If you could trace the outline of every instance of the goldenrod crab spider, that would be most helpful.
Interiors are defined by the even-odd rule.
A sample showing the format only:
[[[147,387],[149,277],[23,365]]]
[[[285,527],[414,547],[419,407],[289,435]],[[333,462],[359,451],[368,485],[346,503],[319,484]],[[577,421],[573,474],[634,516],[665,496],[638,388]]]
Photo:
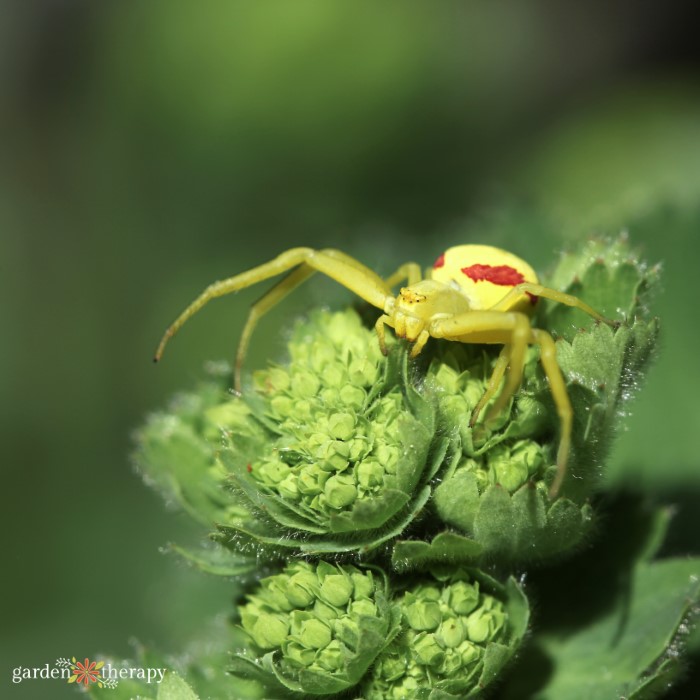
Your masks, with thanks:
[[[595,319],[615,327],[617,323],[606,318],[576,297],[542,286],[532,268],[517,256],[498,248],[481,245],[461,245],[449,249],[440,255],[424,278],[417,263],[405,263],[386,279],[343,252],[333,249],[293,248],[282,253],[273,260],[229,278],[209,285],[184,311],[166,331],[153,359],[159,361],[167,343],[186,321],[210,300],[248,287],[285,272],[289,273],[252,306],[239,342],[234,371],[235,388],[240,391],[242,366],[251,336],[260,318],[315,272],[322,272],[383,312],[375,326],[381,350],[386,354],[385,324],[394,329],[396,335],[413,343],[411,357],[417,357],[430,337],[465,343],[504,345],[484,394],[472,412],[470,426],[475,424],[482,409],[495,395],[505,377],[503,388],[491,406],[485,419],[487,423],[501,411],[519,387],[522,378],[528,344],[539,345],[542,364],[560,421],[561,433],[557,456],[557,473],[550,489],[550,498],[556,497],[563,481],[570,449],[573,413],[563,376],[557,362],[555,344],[550,334],[531,325],[531,318],[537,298],[542,297],[580,309]],[[403,281],[406,285],[395,295],[391,289]]]

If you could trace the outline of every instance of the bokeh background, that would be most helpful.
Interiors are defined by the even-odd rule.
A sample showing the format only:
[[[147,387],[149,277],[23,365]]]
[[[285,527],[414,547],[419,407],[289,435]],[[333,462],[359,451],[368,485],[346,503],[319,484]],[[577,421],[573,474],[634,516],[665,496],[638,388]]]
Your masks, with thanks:
[[[385,274],[407,259],[430,263],[448,244],[482,242],[508,247],[544,272],[560,251],[591,235],[627,231],[649,261],[664,264],[664,286],[654,309],[663,318],[663,345],[648,381],[631,407],[609,468],[610,484],[630,484],[679,507],[668,553],[698,552],[700,473],[697,437],[700,433],[697,288],[700,245],[700,49],[689,3],[617,2],[560,3],[414,2],[148,2],[100,3],[48,0],[0,5],[0,370],[2,459],[0,649],[3,698],[76,697],[59,682],[10,683],[13,666],[40,666],[60,656],[131,655],[133,638],[176,654],[210,617],[230,605],[231,584],[194,573],[158,550],[169,541],[194,542],[202,533],[145,487],[131,465],[132,434],[145,415],[194,383],[208,358],[231,358],[247,307],[263,291],[257,288],[212,304],[177,337],[158,368],[149,361],[163,328],[206,284],[257,264],[292,246],[340,247]],[[329,281],[314,280],[263,322],[250,354],[249,370],[282,352],[281,329],[312,303],[342,303],[351,297]],[[687,697],[692,677],[675,694]]]

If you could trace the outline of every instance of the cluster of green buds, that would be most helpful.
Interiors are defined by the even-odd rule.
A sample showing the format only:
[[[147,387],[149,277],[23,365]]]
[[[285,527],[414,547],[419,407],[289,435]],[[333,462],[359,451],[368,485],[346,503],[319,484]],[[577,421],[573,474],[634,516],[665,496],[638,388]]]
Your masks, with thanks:
[[[433,493],[431,505],[441,521],[456,528],[477,543],[481,554],[511,561],[525,561],[554,555],[572,546],[587,534],[592,520],[590,508],[585,499],[577,502],[565,497],[551,501],[547,492],[555,473],[552,439],[557,426],[554,412],[548,405],[550,391],[538,366],[538,354],[530,348],[524,374],[523,384],[515,399],[498,415],[485,422],[483,416],[488,415],[489,405],[482,409],[481,418],[474,426],[469,425],[472,412],[483,395],[497,354],[478,346],[465,346],[452,343],[428,368],[428,385],[436,397],[441,424],[453,435],[451,459]]]
[[[296,562],[287,566],[283,572],[262,580],[255,591],[247,596],[247,602],[239,608],[242,627],[250,637],[251,650],[239,653],[234,660],[234,671],[256,678],[266,686],[288,691],[329,696],[357,685],[380,654],[399,632],[400,614],[398,606],[389,602],[386,577],[378,570],[362,569],[347,565],[335,565],[321,561],[316,564]]]
[[[395,386],[378,396],[377,388],[382,380],[385,360],[375,343],[352,317],[328,314],[323,322],[327,334],[313,338],[313,343],[293,341],[289,344],[291,361],[287,367],[276,367],[259,372],[255,375],[255,387],[263,402],[265,413],[277,436],[265,452],[251,462],[250,474],[262,488],[323,517],[348,509],[359,499],[376,497],[396,479],[399,464],[405,457],[406,447],[402,438],[405,426],[402,416],[405,408],[400,388]]]
[[[228,534],[237,547],[242,536],[269,543],[274,536],[308,553],[372,549],[404,529],[430,495],[429,480],[441,462],[430,458],[434,429],[434,407],[407,383],[405,363],[402,367],[397,353],[391,362],[380,352],[374,333],[364,327],[355,313],[318,311],[298,325],[289,343],[290,363],[258,371],[254,377],[254,395],[246,398],[257,421],[257,433],[232,431],[218,457],[231,485],[252,505],[251,516],[244,522],[222,522],[223,544]]]
[[[364,700],[396,700],[440,697],[444,700],[476,694],[494,678],[519,645],[528,623],[527,604],[520,588],[511,580],[505,587],[482,575],[483,584],[464,570],[446,573],[443,569],[420,577],[390,602],[386,576],[377,569],[362,569],[346,565],[333,565],[322,561],[316,564],[297,562],[286,567],[283,572],[262,580],[239,609],[241,624],[250,639],[249,648],[235,656],[233,672],[259,681],[264,686],[281,694],[289,692],[328,696],[355,687]]]
[[[402,614],[403,632],[377,661],[364,687],[363,700],[403,700],[407,698],[461,698],[475,696],[495,677],[517,648],[527,624],[526,604],[519,589],[511,582],[504,600],[482,590],[479,581],[463,571],[423,577],[398,599]]]

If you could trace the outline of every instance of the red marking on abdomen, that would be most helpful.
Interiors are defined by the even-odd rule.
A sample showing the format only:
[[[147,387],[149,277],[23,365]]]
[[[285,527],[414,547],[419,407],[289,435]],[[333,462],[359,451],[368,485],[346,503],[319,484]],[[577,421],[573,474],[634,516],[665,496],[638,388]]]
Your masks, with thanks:
[[[443,252],[436,260],[433,265],[433,269],[437,269],[443,267],[445,260],[445,256]]]
[[[462,272],[475,282],[484,281],[488,281],[494,284],[502,286],[513,286],[525,282],[523,274],[514,268],[506,265],[493,266],[482,264],[475,264],[461,269]],[[537,303],[538,297],[526,291],[532,305]]]
[[[514,286],[525,281],[524,276],[514,268],[506,265],[495,266],[480,264],[475,264],[461,269],[463,273],[476,282],[483,281],[488,281],[496,285],[509,286]]]

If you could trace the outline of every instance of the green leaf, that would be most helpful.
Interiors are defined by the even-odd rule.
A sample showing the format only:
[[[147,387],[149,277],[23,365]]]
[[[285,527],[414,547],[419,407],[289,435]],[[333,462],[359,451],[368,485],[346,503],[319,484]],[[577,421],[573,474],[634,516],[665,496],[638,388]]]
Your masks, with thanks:
[[[167,671],[158,689],[157,700],[199,700],[199,697],[185,681],[173,671]]]
[[[230,550],[215,544],[206,549],[192,550],[171,543],[167,548],[182,557],[201,571],[215,575],[233,577],[249,574],[257,568],[255,561],[248,557],[238,557]]]
[[[672,559],[653,563],[645,563],[637,567],[631,580],[629,598],[621,596],[614,608],[592,621],[585,628],[567,633],[542,635],[538,641],[541,650],[553,663],[553,673],[546,687],[534,697],[543,700],[586,700],[590,698],[651,697],[651,691],[675,672],[672,656],[675,652],[673,642],[679,627],[687,615],[700,590],[700,559]]]
[[[394,544],[392,552],[392,567],[398,572],[403,572],[409,570],[427,570],[435,564],[443,564],[448,563],[453,566],[473,564],[483,552],[483,547],[475,541],[457,533],[449,532],[444,532],[435,536],[431,542],[416,540],[410,540],[398,541]]]
[[[678,673],[684,640],[681,631],[696,606],[700,592],[700,558],[651,561],[668,526],[669,509],[654,507],[637,497],[618,496],[598,504],[602,511],[600,521],[605,525],[595,546],[556,566],[532,572],[528,577],[528,592],[538,600],[537,629],[505,684],[502,696],[504,700],[518,700],[525,697],[540,700],[574,700],[627,697],[643,700],[653,697]]]

